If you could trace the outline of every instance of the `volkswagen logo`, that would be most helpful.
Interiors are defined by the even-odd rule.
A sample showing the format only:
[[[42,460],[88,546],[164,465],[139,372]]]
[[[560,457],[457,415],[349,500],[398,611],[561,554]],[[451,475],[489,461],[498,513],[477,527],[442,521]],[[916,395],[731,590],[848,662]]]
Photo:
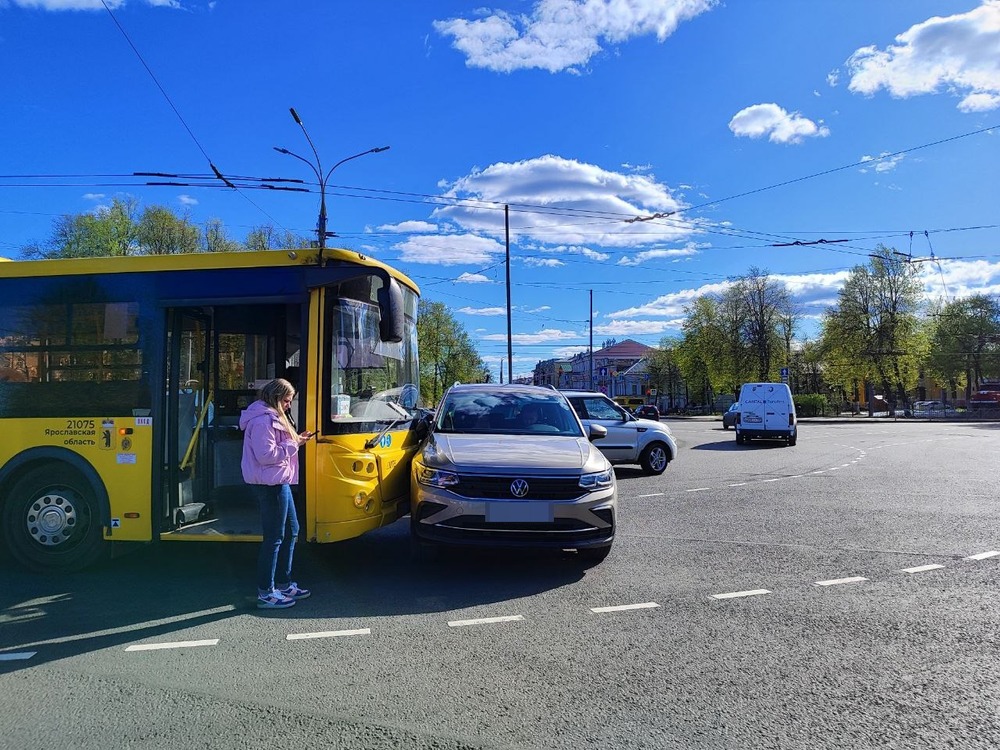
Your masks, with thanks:
[[[512,495],[519,498],[525,497],[529,491],[529,486],[527,481],[523,479],[516,479],[511,483],[510,488]]]

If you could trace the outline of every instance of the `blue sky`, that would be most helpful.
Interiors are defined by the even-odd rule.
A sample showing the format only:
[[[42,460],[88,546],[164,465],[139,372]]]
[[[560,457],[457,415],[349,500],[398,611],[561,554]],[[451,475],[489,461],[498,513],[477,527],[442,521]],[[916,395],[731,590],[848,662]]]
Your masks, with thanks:
[[[591,290],[595,345],[610,337],[653,343],[679,330],[685,304],[756,265],[787,282],[803,316],[800,335],[815,336],[816,322],[849,271],[881,243],[930,261],[919,264],[929,301],[1000,289],[1000,0],[728,0],[497,0],[491,3],[215,0],[0,0],[0,255],[15,257],[28,242],[47,240],[57,216],[94,210],[120,195],[186,212],[195,223],[219,218],[235,240],[263,223],[305,234],[315,229],[319,191],[309,194],[217,187],[148,187],[129,175],[138,170],[203,175],[212,161],[225,175],[315,180],[307,165],[272,150],[277,145],[310,157],[309,145],[287,109],[297,109],[327,169],[342,158],[385,144],[390,150],[348,161],[332,174],[327,191],[331,244],[361,250],[402,269],[420,285],[425,298],[448,304],[496,375],[507,350],[503,204],[510,206],[514,373],[527,373],[539,359],[572,354],[588,345]]]

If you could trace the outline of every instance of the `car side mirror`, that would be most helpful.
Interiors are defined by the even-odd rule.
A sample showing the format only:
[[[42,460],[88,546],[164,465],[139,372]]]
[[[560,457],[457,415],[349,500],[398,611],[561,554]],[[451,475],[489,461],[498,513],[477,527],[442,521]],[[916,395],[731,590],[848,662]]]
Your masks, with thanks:
[[[591,442],[606,437],[608,433],[607,428],[602,425],[596,424],[591,424],[589,428],[589,433],[588,438]]]

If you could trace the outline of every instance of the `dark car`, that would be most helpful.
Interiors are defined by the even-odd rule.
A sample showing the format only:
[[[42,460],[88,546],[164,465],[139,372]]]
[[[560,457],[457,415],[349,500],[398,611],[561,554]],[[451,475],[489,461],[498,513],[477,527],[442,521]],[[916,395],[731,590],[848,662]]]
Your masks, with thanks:
[[[660,414],[656,406],[650,405],[641,405],[635,409],[634,415],[638,417],[655,420],[660,420]]]
[[[736,417],[739,410],[739,402],[735,402],[730,407],[723,415],[723,429],[727,430],[735,426]]]

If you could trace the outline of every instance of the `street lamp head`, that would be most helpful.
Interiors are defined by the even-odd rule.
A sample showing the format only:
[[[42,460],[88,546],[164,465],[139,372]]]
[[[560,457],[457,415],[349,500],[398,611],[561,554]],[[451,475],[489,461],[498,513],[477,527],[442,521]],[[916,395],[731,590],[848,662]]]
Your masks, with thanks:
[[[287,155],[290,155],[291,152],[284,148],[278,147],[273,147],[273,150],[277,151],[279,153]]]
[[[294,107],[290,107],[289,110],[295,122],[301,126],[302,122],[296,111]]]
[[[390,149],[390,146],[386,146],[380,147],[376,147],[372,149],[371,148],[371,153],[378,153],[386,151]]]

